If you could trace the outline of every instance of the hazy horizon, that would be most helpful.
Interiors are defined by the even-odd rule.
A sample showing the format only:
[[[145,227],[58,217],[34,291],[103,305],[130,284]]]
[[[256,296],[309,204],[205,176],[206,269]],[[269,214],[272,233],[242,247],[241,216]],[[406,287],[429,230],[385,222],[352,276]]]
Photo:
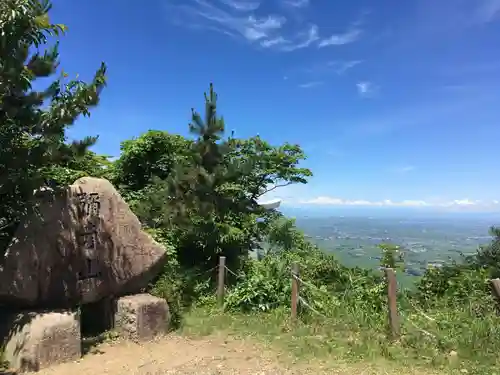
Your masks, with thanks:
[[[500,224],[500,212],[462,211],[448,211],[431,208],[412,208],[390,207],[335,207],[321,206],[313,207],[309,206],[295,207],[284,205],[278,209],[286,216],[293,217],[316,217],[320,218],[329,217],[356,217],[367,218],[371,217],[376,218],[412,218],[431,219],[454,220],[469,220],[489,223],[488,227],[496,223]]]

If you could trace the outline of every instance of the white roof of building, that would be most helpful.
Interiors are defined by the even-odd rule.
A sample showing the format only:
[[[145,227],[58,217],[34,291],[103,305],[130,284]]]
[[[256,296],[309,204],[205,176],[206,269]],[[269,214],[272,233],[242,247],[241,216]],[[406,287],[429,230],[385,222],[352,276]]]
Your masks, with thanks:
[[[275,209],[279,207],[281,203],[281,199],[277,198],[275,199],[268,200],[266,201],[262,201],[258,202],[259,205],[266,209]]]

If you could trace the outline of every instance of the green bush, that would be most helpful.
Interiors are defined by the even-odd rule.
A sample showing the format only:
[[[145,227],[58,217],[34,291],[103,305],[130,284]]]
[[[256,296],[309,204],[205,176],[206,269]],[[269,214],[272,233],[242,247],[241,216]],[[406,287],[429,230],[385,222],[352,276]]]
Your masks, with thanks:
[[[204,270],[190,269],[186,269],[181,266],[177,259],[177,251],[175,247],[175,242],[170,232],[159,229],[156,230],[148,229],[153,238],[164,246],[167,252],[167,262],[164,268],[157,278],[150,285],[149,292],[154,295],[165,299],[168,303],[171,316],[171,324],[172,328],[177,328],[181,325],[183,314],[194,302],[207,295],[211,287],[215,281],[215,270],[211,273]]]
[[[269,254],[260,261],[252,261],[249,265],[247,272],[241,279],[228,293],[226,297],[226,308],[231,310],[252,311],[265,311],[280,306],[290,306],[292,277],[291,272],[292,264],[298,264],[300,272],[300,277],[306,283],[299,294],[306,300],[311,300],[313,304],[321,309],[327,303],[334,301],[341,303],[348,301],[359,306],[364,305],[377,312],[382,311],[384,304],[384,285],[382,277],[372,271],[359,268],[349,268],[341,265],[332,255],[326,254],[313,246],[307,245],[305,249],[285,250]]]
[[[479,303],[491,299],[490,273],[487,269],[474,267],[468,264],[456,264],[445,265],[441,267],[429,267],[417,283],[417,291],[415,295],[421,303],[435,303],[437,300],[446,298],[448,302],[455,304],[460,304],[475,301]]]

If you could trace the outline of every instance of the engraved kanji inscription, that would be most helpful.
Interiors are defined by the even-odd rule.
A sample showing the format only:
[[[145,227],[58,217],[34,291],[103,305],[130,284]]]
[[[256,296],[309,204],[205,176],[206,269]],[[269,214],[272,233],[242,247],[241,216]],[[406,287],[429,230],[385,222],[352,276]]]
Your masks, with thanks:
[[[99,264],[97,259],[86,258],[84,266],[82,271],[78,273],[78,279],[80,280],[84,280],[101,276],[101,273],[99,269]]]
[[[82,219],[82,228],[79,237],[79,243],[84,259],[84,264],[82,264],[81,272],[78,273],[78,279],[83,280],[100,276],[99,263],[97,257],[98,235],[99,226],[100,202],[99,195],[96,193],[77,193],[79,211]],[[88,255],[87,251],[89,251],[93,254],[92,256]]]
[[[78,193],[77,195],[79,207],[82,216],[87,217],[95,217],[100,215],[100,209],[101,205],[100,200],[98,193],[87,193]]]
[[[80,242],[80,247],[81,245],[83,249],[92,249],[92,250],[96,249],[97,243],[97,225],[91,221],[86,221],[83,226],[83,230],[80,234],[79,238]]]

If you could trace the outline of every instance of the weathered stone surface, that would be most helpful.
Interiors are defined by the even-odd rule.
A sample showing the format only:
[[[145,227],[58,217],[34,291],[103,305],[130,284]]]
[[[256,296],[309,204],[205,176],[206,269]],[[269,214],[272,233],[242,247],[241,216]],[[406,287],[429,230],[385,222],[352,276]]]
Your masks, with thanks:
[[[20,372],[37,371],[55,364],[76,360],[81,357],[81,348],[80,327],[77,313],[72,311],[64,312],[32,312],[20,313],[13,317],[10,329],[11,333],[5,344],[5,358],[13,369]]]
[[[168,304],[165,300],[148,294],[136,294],[118,299],[117,304],[117,310],[115,316],[115,330],[120,336],[137,341],[144,341],[152,339],[156,336],[167,332],[170,319]]]
[[[40,214],[28,218],[20,225],[13,242],[6,253],[0,261],[0,302],[21,307],[65,307],[81,303],[91,303],[108,296],[117,296],[140,292],[160,270],[166,259],[166,251],[147,234],[141,230],[140,222],[113,186],[107,180],[85,177],[78,180],[64,192],[54,194],[46,193],[39,210]]]

